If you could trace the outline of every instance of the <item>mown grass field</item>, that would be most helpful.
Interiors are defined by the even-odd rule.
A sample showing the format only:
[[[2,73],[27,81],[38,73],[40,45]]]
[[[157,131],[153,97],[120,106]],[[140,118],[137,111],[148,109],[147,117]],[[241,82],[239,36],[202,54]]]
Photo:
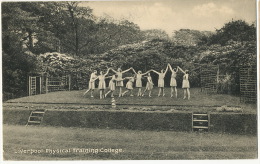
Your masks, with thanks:
[[[73,128],[55,127],[17,126],[3,125],[3,147],[4,151],[3,156],[5,160],[95,160],[93,159],[102,160],[116,160],[141,159],[145,160],[149,159],[154,160],[159,159],[163,160],[164,159],[172,160],[179,159],[253,159],[257,158],[257,137],[249,135],[238,135],[207,133],[191,133],[167,131],[148,131],[105,129]],[[52,154],[44,152],[47,149],[72,149],[75,148],[87,148],[99,149],[103,148],[122,149],[123,152],[117,154],[101,152],[97,153],[91,153],[67,152]],[[19,153],[20,149],[33,149],[42,150],[42,152],[37,154]]]
[[[143,97],[136,97],[137,91],[135,88],[134,92],[136,96],[132,97],[127,96],[118,98],[118,91],[115,92],[115,99],[117,104],[132,105],[141,105],[146,106],[144,105],[154,106],[159,105],[168,106],[172,105],[195,106],[220,106],[224,105],[231,106],[239,106],[243,108],[243,112],[256,113],[257,105],[255,104],[249,104],[241,103],[239,96],[236,96],[224,94],[206,94],[205,92],[201,92],[199,88],[191,88],[191,100],[183,100],[183,93],[182,89],[178,89],[178,98],[170,98],[170,88],[165,88],[166,96],[164,97],[157,97],[158,92],[158,88],[154,88],[153,95],[150,99],[147,95]],[[104,105],[111,104],[111,99],[109,96],[104,99],[99,99],[99,91],[95,89],[94,98],[90,98],[90,93],[84,96],[83,97],[84,89],[79,91],[67,91],[51,92],[47,94],[35,95],[36,96],[25,97],[9,100],[6,102],[11,102],[12,104],[17,103],[26,103],[49,104],[47,103],[53,104],[58,103],[63,104],[94,105],[92,104],[99,105]]]

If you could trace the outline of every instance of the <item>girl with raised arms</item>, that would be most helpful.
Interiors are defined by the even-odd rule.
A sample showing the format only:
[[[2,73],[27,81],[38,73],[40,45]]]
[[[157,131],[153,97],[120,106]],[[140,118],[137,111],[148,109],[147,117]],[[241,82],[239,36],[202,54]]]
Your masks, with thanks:
[[[137,96],[142,96],[142,76],[145,75],[151,71],[152,70],[146,71],[148,72],[141,74],[143,73],[139,70],[136,74],[136,71],[133,69],[132,69],[135,74],[136,78],[136,87],[138,88],[138,92]]]
[[[98,88],[100,91],[100,99],[106,98],[105,97],[105,92],[104,94],[106,87],[105,78],[106,76],[109,72],[110,68],[111,69],[110,67],[104,75],[102,70],[101,72],[100,70],[100,75],[98,76],[99,82]]]
[[[176,78],[178,70],[178,67],[173,69],[172,68],[170,64],[168,64],[169,67],[172,73],[171,76],[170,84],[171,90],[171,97],[173,97],[174,90],[175,92],[175,96],[177,99],[177,87],[176,89],[177,85]]]
[[[131,70],[132,68],[132,67],[128,69],[123,71],[121,70],[123,69],[119,68],[118,69],[116,72],[114,69],[110,69],[115,73],[116,73],[117,76],[116,81],[116,86],[119,87],[119,97],[123,96],[122,95],[122,87],[124,86],[123,83],[123,77],[122,79],[123,73],[125,73]]]
[[[145,75],[146,78],[147,76],[147,81],[146,88],[143,93],[142,96],[144,96],[144,93],[147,91],[149,91],[149,97],[151,97],[151,94],[153,87],[154,84],[153,83],[152,78],[149,72],[146,77]]]
[[[134,77],[127,77],[123,79],[128,79],[128,82],[126,84],[126,88],[127,90],[126,91],[122,93],[122,97],[123,96],[127,93],[130,92],[130,96],[133,96],[133,89]]]
[[[91,97],[93,97],[93,92],[95,88],[95,81],[97,78],[97,70],[94,70],[91,74],[89,82],[89,87],[87,91],[83,94],[83,96],[89,92],[90,90],[91,92]]]
[[[184,74],[183,78],[182,87],[184,90],[184,98],[182,99],[186,99],[186,94],[189,101],[190,97],[190,93],[189,88],[190,88],[189,79],[189,71],[187,70],[183,71],[178,65],[178,69],[182,71],[181,72],[185,73]]]
[[[156,72],[154,73],[158,74],[159,78],[158,79],[158,85],[159,89],[158,98],[161,94],[162,91],[162,95],[165,96],[164,89],[164,79],[165,75],[168,70],[168,64],[165,71],[162,69],[161,72],[158,72],[154,70],[151,71]]]
[[[111,97],[114,97],[113,92],[114,94],[115,89],[116,75],[113,75],[106,78],[111,78],[110,82],[109,80],[109,84],[108,88],[109,86],[109,90],[105,95],[106,98],[108,94],[111,93]]]

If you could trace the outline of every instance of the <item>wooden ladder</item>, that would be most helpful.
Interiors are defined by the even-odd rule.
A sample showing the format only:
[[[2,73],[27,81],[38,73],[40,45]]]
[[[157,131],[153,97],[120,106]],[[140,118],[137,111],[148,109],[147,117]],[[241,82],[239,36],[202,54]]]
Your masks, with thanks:
[[[45,109],[37,109],[33,111],[32,111],[28,119],[26,126],[31,125],[40,125],[43,119],[45,113]]]
[[[192,130],[195,131],[204,131],[208,132],[209,130],[210,118],[208,113],[192,113]]]

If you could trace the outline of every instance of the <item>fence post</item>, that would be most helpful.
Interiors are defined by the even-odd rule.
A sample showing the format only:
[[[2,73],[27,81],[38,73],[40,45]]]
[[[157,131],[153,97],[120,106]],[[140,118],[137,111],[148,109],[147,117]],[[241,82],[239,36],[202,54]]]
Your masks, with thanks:
[[[29,89],[28,87],[29,92],[29,96],[31,96],[31,76],[29,76]]]
[[[71,89],[71,75],[69,75],[69,92]]]
[[[48,77],[46,75],[46,95],[48,92]]]
[[[43,77],[39,76],[40,86],[39,90],[40,88],[40,94],[42,94],[42,82],[41,78]]]
[[[219,65],[217,66],[218,68],[217,72],[217,76],[216,89],[217,94],[219,90]]]

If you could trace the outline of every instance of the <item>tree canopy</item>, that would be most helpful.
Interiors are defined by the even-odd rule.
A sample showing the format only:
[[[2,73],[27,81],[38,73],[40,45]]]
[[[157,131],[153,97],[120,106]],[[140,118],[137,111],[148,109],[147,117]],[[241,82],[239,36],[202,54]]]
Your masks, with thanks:
[[[224,25],[221,29],[217,29],[215,34],[209,38],[208,44],[214,44],[227,45],[230,40],[240,42],[251,41],[255,41],[256,39],[256,29],[255,24],[252,24],[250,25],[246,22],[242,20],[232,20]]]

